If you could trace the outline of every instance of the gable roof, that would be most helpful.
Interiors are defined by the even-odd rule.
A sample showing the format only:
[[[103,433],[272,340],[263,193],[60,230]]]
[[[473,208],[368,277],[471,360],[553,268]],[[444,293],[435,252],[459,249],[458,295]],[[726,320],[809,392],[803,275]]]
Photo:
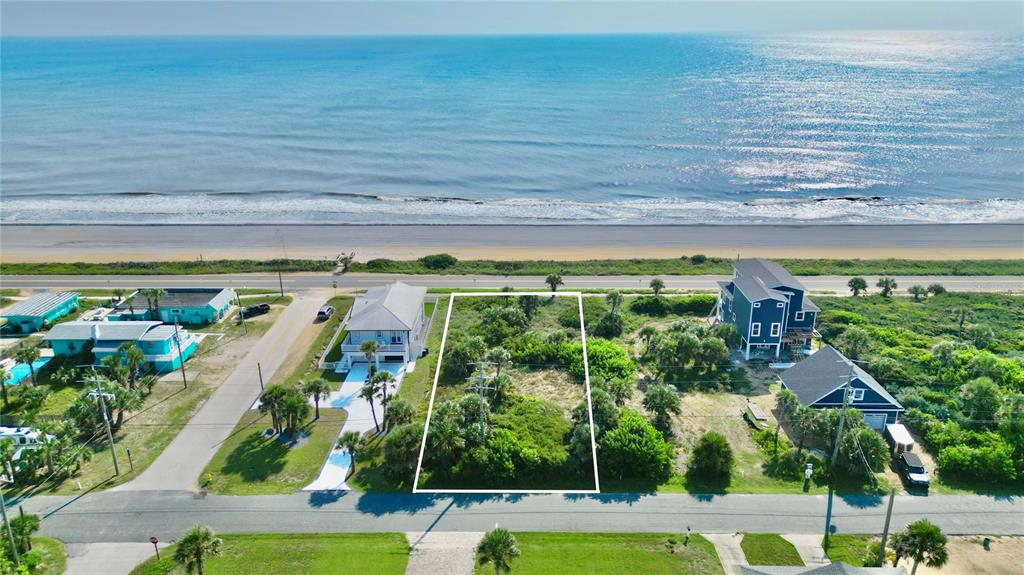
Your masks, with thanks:
[[[818,566],[804,566],[800,567],[786,566],[741,566],[741,574],[746,575],[906,575],[905,569],[901,567],[857,567],[841,562]]]
[[[111,321],[103,322],[81,321],[71,321],[56,325],[44,336],[43,340],[93,340],[95,329],[99,339],[103,340],[136,341],[140,339],[154,327],[161,325],[160,321]]]
[[[356,299],[351,309],[348,323],[346,329],[350,331],[405,331],[412,330],[418,318],[422,313],[427,287],[413,286],[397,281],[391,284],[368,289],[365,295]]]
[[[768,288],[760,278],[747,276],[737,276],[733,281],[734,285],[744,294],[748,301],[754,302],[769,299],[784,302],[788,299],[778,291]]]
[[[811,405],[841,386],[848,380],[852,366],[854,377],[881,396],[888,402],[902,409],[900,403],[892,396],[870,375],[831,346],[825,345],[815,353],[782,372],[780,377],[787,388],[794,393],[803,405]]]
[[[1,314],[4,317],[20,316],[39,317],[43,316],[55,308],[79,296],[78,292],[63,292],[51,293],[47,292],[34,295],[24,300],[13,305]]]
[[[805,287],[799,281],[780,265],[772,261],[758,258],[736,260],[732,265],[737,276],[755,277],[761,279],[767,287],[773,288],[782,286],[806,291]]]
[[[230,303],[233,299],[233,290],[226,288],[168,288],[165,295],[161,296],[158,301],[161,308],[176,307],[203,307],[209,305],[215,308],[219,308],[225,303]],[[140,293],[139,297],[144,301],[146,297]]]

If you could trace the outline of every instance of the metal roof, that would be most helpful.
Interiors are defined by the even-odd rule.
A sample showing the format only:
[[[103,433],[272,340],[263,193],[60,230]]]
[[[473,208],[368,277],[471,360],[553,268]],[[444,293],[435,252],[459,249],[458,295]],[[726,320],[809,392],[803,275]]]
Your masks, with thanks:
[[[94,335],[98,335],[98,339],[103,340],[136,341],[140,339],[154,327],[161,325],[159,321],[109,321],[101,322],[79,321],[72,321],[59,324],[50,329],[42,339],[47,340],[87,340],[94,339]]]
[[[888,402],[902,410],[901,404],[892,396],[869,374],[829,345],[825,345],[820,350],[781,373],[780,377],[787,388],[794,393],[803,405],[811,405],[841,386],[848,380],[852,366],[854,377],[881,396]]]
[[[806,291],[804,286],[782,266],[772,261],[758,258],[736,260],[732,265],[737,275],[760,278],[769,288],[784,286]]]
[[[203,307],[209,305],[215,308],[221,308],[223,304],[232,302],[234,298],[234,292],[229,288],[167,288],[165,294],[158,298],[160,308],[185,307]],[[136,308],[139,302],[145,303],[145,297],[140,291],[136,297]],[[122,304],[121,308],[128,308]]]
[[[357,298],[353,304],[346,330],[351,331],[405,331],[413,329],[417,319],[423,312],[423,305],[427,289],[420,286],[411,286],[399,281],[385,286],[380,286],[369,289],[364,296]]]
[[[769,288],[762,282],[760,278],[748,276],[736,276],[733,281],[734,285],[744,294],[749,301],[753,302],[768,299],[784,302],[788,301],[786,297],[779,292]]]
[[[149,330],[138,339],[148,341],[163,341],[171,338],[175,332],[174,326],[170,325],[160,325]]]
[[[17,303],[2,313],[4,317],[18,316],[41,317],[57,307],[79,296],[78,292],[48,292],[34,295],[22,301]]]

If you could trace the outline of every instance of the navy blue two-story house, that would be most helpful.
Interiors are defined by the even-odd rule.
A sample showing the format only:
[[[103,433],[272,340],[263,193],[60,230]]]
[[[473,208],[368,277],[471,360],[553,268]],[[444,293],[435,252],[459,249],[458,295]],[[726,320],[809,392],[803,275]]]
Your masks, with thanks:
[[[763,258],[737,260],[733,265],[734,276],[730,281],[719,282],[718,320],[734,324],[741,338],[745,356],[749,360],[751,350],[763,349],[772,350],[777,358],[783,348],[810,350],[812,338],[816,337],[815,324],[819,309],[805,294],[806,288],[780,265]]]
[[[867,424],[879,432],[885,424],[896,423],[900,414],[904,411],[903,406],[876,381],[873,377],[828,344],[809,357],[782,372],[780,376],[783,388],[792,391],[803,405],[814,409],[841,408],[843,404],[843,388],[848,385],[849,393],[847,405],[861,412]]]

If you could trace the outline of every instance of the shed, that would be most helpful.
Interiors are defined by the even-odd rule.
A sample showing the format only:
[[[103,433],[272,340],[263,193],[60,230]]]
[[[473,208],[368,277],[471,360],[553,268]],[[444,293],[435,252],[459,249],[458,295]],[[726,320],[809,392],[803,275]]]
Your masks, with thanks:
[[[3,312],[0,316],[6,319],[11,329],[20,333],[31,333],[39,330],[75,310],[79,307],[79,294],[75,292],[48,292],[34,295],[12,306]]]

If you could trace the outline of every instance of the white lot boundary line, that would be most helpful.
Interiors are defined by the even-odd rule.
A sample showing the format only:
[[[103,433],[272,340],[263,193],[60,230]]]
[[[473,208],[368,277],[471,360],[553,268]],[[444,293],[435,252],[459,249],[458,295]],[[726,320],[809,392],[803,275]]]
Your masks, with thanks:
[[[450,295],[444,328],[427,415],[413,487],[413,493],[445,494],[600,494],[597,466],[596,442],[592,411],[591,395],[584,320],[582,292],[452,292]],[[443,357],[455,297],[516,297],[524,295],[545,296],[576,296],[579,305],[582,348],[584,364],[586,394],[590,424],[592,449],[595,478],[595,488],[590,490],[564,490],[518,489],[495,490],[491,489],[419,489],[418,483],[421,472],[426,443]]]

